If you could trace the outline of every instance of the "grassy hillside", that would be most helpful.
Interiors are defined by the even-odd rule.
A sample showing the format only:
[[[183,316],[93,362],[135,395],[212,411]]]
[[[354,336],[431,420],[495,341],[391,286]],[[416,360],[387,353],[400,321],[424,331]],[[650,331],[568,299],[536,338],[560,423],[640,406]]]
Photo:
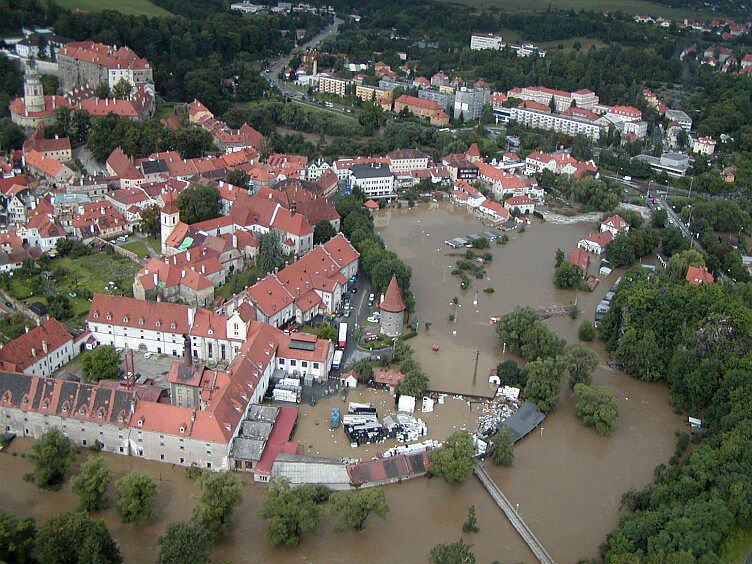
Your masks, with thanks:
[[[127,15],[144,15],[150,17],[162,17],[171,15],[169,12],[147,0],[56,0],[60,6],[69,9],[78,9],[84,11],[96,11],[111,10],[120,12]]]
[[[675,18],[696,16],[701,13],[690,10],[676,9],[645,0],[442,0],[448,3],[458,4],[480,8],[489,8],[496,7],[503,10],[518,11],[546,10],[550,5],[552,9],[564,9],[604,11],[613,11],[620,10],[626,13],[637,14],[647,14],[655,16],[662,16]]]

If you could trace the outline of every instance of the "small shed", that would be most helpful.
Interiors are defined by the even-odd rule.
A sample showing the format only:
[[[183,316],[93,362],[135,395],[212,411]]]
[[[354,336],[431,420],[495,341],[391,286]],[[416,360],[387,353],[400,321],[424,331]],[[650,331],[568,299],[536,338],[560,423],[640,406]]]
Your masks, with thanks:
[[[492,369],[489,374],[489,386],[499,386],[500,384],[500,379],[498,375],[497,376],[497,371],[496,369]]]
[[[356,388],[358,380],[353,371],[351,370],[340,375],[340,383],[342,387],[349,388]]]
[[[416,399],[411,396],[403,395],[399,397],[398,404],[398,411],[402,412],[411,413],[414,411],[416,403]]]

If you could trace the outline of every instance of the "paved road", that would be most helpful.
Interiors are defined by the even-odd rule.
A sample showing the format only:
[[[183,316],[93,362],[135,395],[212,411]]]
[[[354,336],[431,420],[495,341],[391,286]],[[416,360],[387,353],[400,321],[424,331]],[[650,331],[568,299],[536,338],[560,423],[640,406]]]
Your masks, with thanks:
[[[309,48],[317,46],[320,42],[329,37],[336,34],[339,26],[345,20],[335,17],[335,21],[307,42],[294,49],[291,53],[283,56],[272,61],[268,69],[262,72],[261,76],[267,80],[271,86],[276,87],[281,93],[297,103],[313,107],[318,109],[322,109],[321,105],[309,102],[304,99],[305,94],[291,87],[289,83],[278,80],[279,73],[288,65],[294,54],[302,52]],[[347,115],[352,114],[352,108],[341,104],[332,103],[331,107],[325,108],[337,113]]]

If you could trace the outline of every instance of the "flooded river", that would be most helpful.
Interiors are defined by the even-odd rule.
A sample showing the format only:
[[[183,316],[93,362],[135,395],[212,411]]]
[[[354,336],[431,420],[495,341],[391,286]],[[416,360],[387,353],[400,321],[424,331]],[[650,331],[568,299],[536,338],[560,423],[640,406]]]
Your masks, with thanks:
[[[607,358],[599,344],[593,344],[602,361],[594,376],[595,383],[611,387],[619,397],[620,423],[612,437],[603,438],[577,421],[570,393],[563,385],[559,407],[544,421],[542,432],[532,434],[516,446],[514,468],[489,467],[490,473],[558,563],[574,562],[580,558],[597,558],[597,548],[617,521],[620,495],[631,487],[641,487],[651,480],[653,467],[672,456],[675,431],[682,423],[671,410],[665,386],[638,382],[605,366]],[[434,387],[457,392],[488,392],[487,374],[504,356],[487,316],[504,313],[519,304],[537,307],[568,304],[575,300],[575,292],[557,290],[552,283],[555,248],[569,252],[580,238],[598,226],[588,223],[561,225],[535,222],[522,233],[511,233],[509,244],[491,248],[495,260],[487,270],[488,280],[472,280],[472,289],[462,294],[450,272],[457,258],[448,256],[444,240],[486,229],[464,211],[444,205],[430,209],[426,205],[413,209],[379,211],[376,222],[384,239],[413,269],[412,288],[417,297],[417,315],[432,324],[427,335],[423,327],[412,344]],[[264,524],[256,516],[264,487],[247,482],[230,536],[218,543],[212,560],[239,562],[424,562],[432,545],[462,538],[471,543],[478,562],[535,562],[532,555],[475,478],[451,487],[438,480],[417,479],[385,489],[390,510],[385,522],[372,516],[363,532],[335,534],[326,518],[319,534],[305,537],[298,548],[271,549],[263,542]],[[135,467],[149,472],[159,484],[157,521],[141,528],[121,524],[112,508],[101,513],[127,562],[151,562],[157,555],[156,541],[169,523],[189,518],[198,490],[181,468],[115,455],[104,455],[116,478]],[[30,440],[15,440],[8,453],[0,454],[0,470],[4,479],[0,494],[0,507],[14,510],[19,515],[40,518],[76,505],[68,481],[60,492],[40,492],[21,479],[31,466],[20,454],[29,450]],[[348,451],[343,433],[335,437],[326,429],[328,406],[340,401],[333,397],[316,407],[304,406],[295,438],[310,452],[333,456],[340,453],[367,458],[388,444]],[[424,414],[433,438],[475,421],[464,401],[450,399],[433,414]],[[583,318],[592,319],[594,308],[617,276],[615,272],[592,293],[576,293]],[[555,331],[575,342],[578,322],[560,316],[547,321]],[[480,532],[471,536],[460,532],[469,505],[476,505]],[[453,297],[458,296],[457,322],[448,322]],[[381,391],[372,401],[385,405],[391,400]],[[476,383],[472,377],[476,350],[480,352]],[[493,295],[481,292],[485,287],[495,287]],[[441,345],[438,354],[431,350],[432,343]]]

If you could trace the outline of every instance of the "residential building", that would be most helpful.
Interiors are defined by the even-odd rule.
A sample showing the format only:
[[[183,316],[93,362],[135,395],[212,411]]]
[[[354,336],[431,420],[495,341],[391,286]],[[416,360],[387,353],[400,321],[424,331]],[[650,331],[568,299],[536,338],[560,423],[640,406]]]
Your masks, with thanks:
[[[394,188],[394,175],[388,164],[374,162],[365,164],[354,164],[350,167],[351,175],[352,185],[360,188],[367,199],[375,199],[392,198],[396,196]]]
[[[570,254],[568,258],[568,262],[579,269],[583,276],[587,275],[587,269],[589,264],[590,256],[586,249],[578,246]]]
[[[419,170],[427,170],[429,160],[429,156],[416,149],[400,149],[387,153],[386,156],[390,162],[391,169],[393,173],[397,174]]]
[[[692,120],[689,115],[682,111],[681,110],[667,109],[665,113],[666,118],[670,121],[677,122],[685,131],[689,132],[692,127]]]
[[[614,238],[614,237],[611,231],[606,230],[598,233],[589,235],[578,242],[578,247],[588,252],[600,255],[604,252],[606,247]]]
[[[571,136],[585,135],[596,143],[606,128],[596,120],[589,119],[575,115],[553,114],[547,106],[534,102],[526,102],[521,105],[509,109],[510,119],[529,127],[561,132]]]
[[[526,196],[514,196],[504,200],[504,207],[512,212],[515,212],[521,214],[529,214],[534,212],[535,202],[530,198]]]
[[[526,157],[525,164],[525,174],[532,175],[541,173],[545,170],[548,170],[555,174],[567,174],[575,178],[580,178],[586,175],[595,174],[597,170],[594,161],[583,162],[579,161],[566,152],[558,152],[551,154],[545,154],[538,152],[533,152]]]
[[[456,91],[454,103],[454,118],[458,119],[462,118],[465,121],[471,121],[480,118],[483,108],[489,102],[490,89],[486,88],[473,88],[461,87]]]
[[[689,266],[685,278],[691,285],[698,286],[705,284],[712,284],[714,281],[714,277],[705,266],[701,267]]]
[[[72,159],[72,153],[70,141],[67,137],[61,138],[56,136],[52,139],[45,139],[41,128],[37,127],[32,136],[24,142],[23,147],[24,153],[34,150],[46,157],[62,163],[70,162]]]
[[[603,220],[600,225],[600,232],[610,231],[614,238],[620,235],[628,233],[631,225],[618,215],[613,215]]]
[[[503,44],[503,40],[502,36],[497,35],[490,33],[478,33],[476,32],[471,35],[470,46],[471,50],[483,50],[487,49],[496,50],[500,50]]]
[[[73,338],[61,323],[53,317],[43,323],[25,333],[5,345],[0,350],[0,368],[4,371],[21,372],[25,374],[49,377],[57,370],[69,362],[76,356],[78,351],[73,347]]]
[[[567,92],[548,88],[541,86],[530,86],[528,87],[510,89],[507,93],[507,97],[520,99],[526,101],[531,101],[548,106],[551,100],[554,100],[556,110],[562,112],[570,108],[574,104],[577,108],[593,110],[600,100],[594,92],[586,89],[582,89],[574,92]]]
[[[451,154],[446,156],[442,159],[442,163],[446,168],[452,181],[462,180],[471,181],[478,178],[479,172],[478,166],[471,162],[463,152],[458,154]]]
[[[326,93],[341,97],[345,97],[347,88],[351,81],[326,74],[318,74],[318,88],[319,92]]]
[[[711,137],[707,136],[701,136],[694,140],[692,148],[693,152],[701,155],[710,156],[715,152],[717,142]]]
[[[382,99],[392,100],[393,96],[393,90],[382,89],[378,87],[361,84],[356,86],[355,95],[363,101],[376,101]]]
[[[65,165],[51,158],[47,157],[35,150],[31,150],[24,155],[23,160],[25,166],[32,175],[42,178],[54,183],[64,183],[73,179],[77,174]]]
[[[419,98],[431,101],[437,103],[445,112],[449,112],[453,111],[455,99],[455,94],[452,92],[442,92],[431,89],[421,89],[417,92]]]

